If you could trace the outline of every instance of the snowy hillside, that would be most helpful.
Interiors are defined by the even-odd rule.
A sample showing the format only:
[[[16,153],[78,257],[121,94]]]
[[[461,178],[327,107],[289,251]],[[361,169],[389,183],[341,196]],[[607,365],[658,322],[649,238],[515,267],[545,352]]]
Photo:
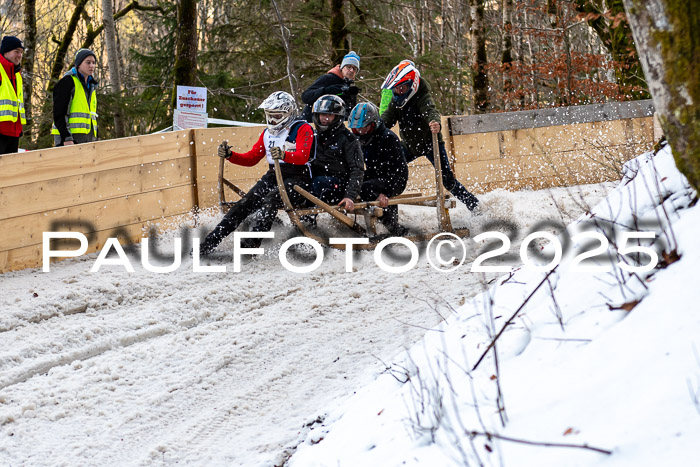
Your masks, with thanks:
[[[700,388],[698,292],[691,287],[699,254],[694,235],[700,223],[697,207],[685,209],[692,199],[666,150],[649,162],[645,155],[639,159],[642,170],[629,184],[578,187],[534,192],[494,192],[482,196],[484,212],[474,217],[461,205],[452,213],[455,226],[469,225],[473,236],[496,230],[507,233],[512,243],[508,264],[519,267],[518,249],[524,236],[534,230],[560,231],[598,203],[594,218],[629,223],[632,208],[653,225],[667,224],[665,243],[677,246],[682,259],[667,268],[633,278],[619,274],[566,271],[568,258],[548,277],[498,340],[499,370],[490,351],[475,371],[467,373],[499,330],[546,275],[521,266],[507,281],[501,272],[474,273],[469,269],[487,241],[472,242],[463,265],[450,274],[432,268],[424,255],[408,273],[394,274],[379,269],[370,251],[356,254],[354,272],[345,272],[346,253],[330,250],[318,271],[299,275],[283,269],[278,258],[279,241],[265,242],[266,254],[246,261],[236,274],[225,254],[211,265],[228,266],[223,273],[195,273],[189,256],[175,272],[155,275],[134,262],[135,273],[110,264],[91,274],[97,254],[50,265],[52,271],[28,270],[0,275],[0,465],[273,465],[287,461],[294,465],[447,465],[451,464],[558,465],[687,465],[700,433],[700,415],[697,400]],[[471,441],[465,432],[485,432],[531,441],[585,444],[613,452],[612,456],[576,448],[534,447],[477,435]],[[415,207],[401,210],[401,220],[414,229],[435,227],[434,209]],[[277,239],[294,234],[287,220],[274,226]],[[176,231],[163,236],[159,247],[172,252]],[[203,231],[214,227],[218,213],[201,218]],[[611,308],[642,299],[630,312]],[[654,208],[661,188],[666,214]],[[648,178],[653,166],[661,173],[658,185]],[[504,429],[498,415],[498,406],[508,421]],[[221,247],[230,251],[230,238]]]
[[[575,271],[570,257],[550,273],[519,267],[513,275],[503,276],[487,291],[467,303],[408,352],[393,359],[383,375],[347,402],[336,407],[313,429],[291,459],[290,466],[371,465],[648,466],[697,464],[700,426],[700,292],[697,287],[697,269],[700,264],[700,246],[696,240],[700,225],[700,207],[693,204],[696,195],[676,169],[668,146],[652,158],[648,153],[627,164],[626,175],[619,187],[590,213],[568,227],[570,233],[593,230],[612,221],[618,233],[625,231],[655,231],[654,246],[665,245],[666,252],[676,250],[681,260],[658,258],[662,269],[630,274],[616,268],[603,272]],[[571,248],[575,251],[594,249],[597,240],[583,248],[580,241]],[[605,264],[603,254],[587,266]],[[497,361],[490,346],[496,336]],[[650,257],[642,254],[640,263],[648,263]],[[613,256],[615,264],[626,255]],[[620,254],[625,245],[616,241]]]

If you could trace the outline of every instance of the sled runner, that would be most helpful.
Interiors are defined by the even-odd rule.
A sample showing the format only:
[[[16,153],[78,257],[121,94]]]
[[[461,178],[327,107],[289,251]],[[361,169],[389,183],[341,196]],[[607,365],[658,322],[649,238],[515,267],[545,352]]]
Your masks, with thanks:
[[[368,238],[370,243],[354,245],[354,249],[372,249],[382,240],[392,235],[378,235],[376,227],[377,220],[384,212],[378,201],[356,202],[354,212],[349,213],[340,207],[327,204],[296,184],[293,189],[314,205],[309,208],[295,208],[291,203],[286,189],[278,160],[274,160],[276,180],[285,211],[294,225],[307,237],[315,240],[321,244],[340,249],[346,248],[344,244],[333,244],[318,235],[301,221],[301,216],[328,214],[353,232],[357,236]],[[456,206],[456,199],[447,193],[442,184],[442,175],[437,134],[433,134],[433,146],[435,163],[436,191],[433,195],[420,192],[406,192],[388,199],[388,205],[407,205],[432,207],[436,208],[439,231],[414,235],[405,235],[404,238],[416,242],[427,241],[439,233],[447,232],[463,237],[469,236],[469,229],[465,228],[456,229],[452,227],[449,210]],[[224,177],[224,165],[226,161],[222,159],[219,168],[218,186],[220,206],[224,213],[235,203],[226,200],[224,187],[228,187],[241,197],[246,193]]]

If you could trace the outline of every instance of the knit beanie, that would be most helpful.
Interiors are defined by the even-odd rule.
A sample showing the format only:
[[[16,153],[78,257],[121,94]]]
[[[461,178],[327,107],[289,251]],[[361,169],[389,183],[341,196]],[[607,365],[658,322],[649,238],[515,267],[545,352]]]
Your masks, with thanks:
[[[7,52],[20,48],[24,49],[22,41],[18,38],[14,36],[4,36],[0,44],[0,54],[4,54]]]
[[[80,48],[82,49],[79,49],[75,56],[74,67],[77,69],[80,65],[87,57],[91,56],[95,58],[96,61],[96,55],[91,50],[84,48]]]
[[[351,51],[346,55],[345,55],[342,61],[341,65],[341,69],[347,65],[351,65],[356,67],[359,72],[360,66],[360,57],[356,52],[352,51]]]

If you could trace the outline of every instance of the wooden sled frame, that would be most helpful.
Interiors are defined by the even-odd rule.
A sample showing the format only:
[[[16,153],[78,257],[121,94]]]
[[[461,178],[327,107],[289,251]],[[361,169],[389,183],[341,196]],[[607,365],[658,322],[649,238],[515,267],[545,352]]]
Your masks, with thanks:
[[[363,250],[373,249],[386,235],[376,236],[376,220],[383,215],[383,210],[378,201],[362,202],[355,203],[354,219],[347,214],[342,208],[327,204],[299,186],[295,185],[293,189],[315,205],[311,208],[294,208],[290,201],[281,171],[279,160],[274,160],[274,168],[278,187],[285,211],[292,222],[305,236],[325,245],[338,249],[345,249],[345,245],[332,243],[309,230],[300,219],[301,216],[327,213],[352,230],[357,234],[369,239],[369,243],[353,245],[354,249]],[[456,207],[456,202],[454,198],[446,195],[442,180],[442,171],[437,134],[433,134],[433,148],[435,164],[436,188],[436,193],[432,195],[424,195],[419,192],[409,192],[390,198],[388,205],[400,205],[398,204],[436,207],[437,213],[437,219],[441,230],[431,233],[405,236],[404,238],[416,242],[426,241],[438,234],[444,232],[452,233],[460,237],[469,236],[469,228],[453,229],[449,213],[449,209]],[[218,177],[219,203],[223,213],[235,203],[225,200],[224,186],[228,187],[241,197],[245,196],[245,192],[224,177],[225,160],[221,159]],[[360,225],[356,221],[358,215],[365,219],[365,226]]]

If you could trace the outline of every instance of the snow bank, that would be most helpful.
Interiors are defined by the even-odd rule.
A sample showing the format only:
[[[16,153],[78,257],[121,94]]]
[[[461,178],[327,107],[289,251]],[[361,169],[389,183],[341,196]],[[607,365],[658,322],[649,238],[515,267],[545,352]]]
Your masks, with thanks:
[[[697,233],[700,228],[700,207],[693,204],[696,195],[676,168],[668,146],[655,156],[645,154],[627,164],[623,181],[605,200],[568,227],[569,233],[584,230],[655,231],[654,249],[679,252],[681,260],[647,273],[628,274],[618,268],[600,273],[574,271],[570,254],[551,274],[521,268],[495,282],[489,289],[468,302],[409,351],[393,359],[392,367],[347,402],[331,409],[323,423],[313,427],[290,461],[291,466],[364,465],[516,465],[520,466],[689,465],[695,462],[700,434],[700,311],[700,291],[695,285],[700,256]],[[502,328],[506,328],[496,342],[497,361],[488,346]],[[605,254],[589,266],[605,264]],[[584,244],[572,244],[572,251],[580,251]]]

